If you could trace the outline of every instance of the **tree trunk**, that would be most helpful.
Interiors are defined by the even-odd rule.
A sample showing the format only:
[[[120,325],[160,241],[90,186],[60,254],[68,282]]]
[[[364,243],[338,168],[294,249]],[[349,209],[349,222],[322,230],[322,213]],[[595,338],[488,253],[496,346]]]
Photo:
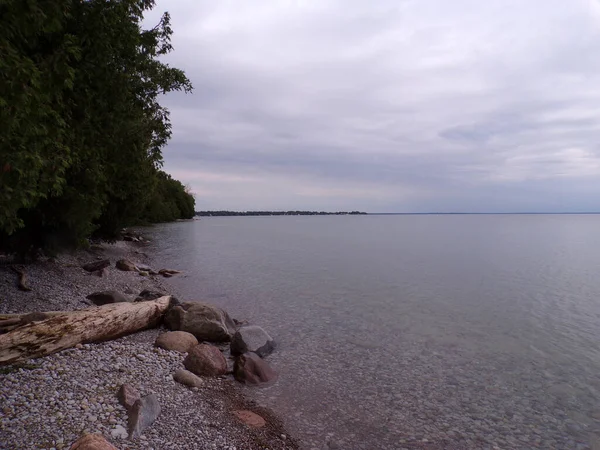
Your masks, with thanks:
[[[77,311],[41,313],[39,320],[27,321],[32,317],[32,313],[15,316],[3,316],[4,321],[13,321],[17,318],[25,320],[21,324],[4,334],[0,334],[0,366],[10,364],[48,355],[74,346],[80,343],[89,343],[110,340],[144,329],[153,327],[158,324],[169,307],[171,296],[164,296],[152,301],[129,303],[118,303],[89,308]]]

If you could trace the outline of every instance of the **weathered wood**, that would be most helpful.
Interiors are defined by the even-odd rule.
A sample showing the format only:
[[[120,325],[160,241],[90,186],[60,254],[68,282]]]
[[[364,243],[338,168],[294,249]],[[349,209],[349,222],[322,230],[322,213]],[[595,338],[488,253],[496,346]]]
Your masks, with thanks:
[[[119,303],[87,308],[79,311],[45,313],[48,317],[40,321],[31,321],[0,335],[0,366],[24,361],[28,359],[45,356],[83,343],[99,342],[114,339],[144,329],[154,327],[159,323],[170,304],[171,296],[164,296],[152,301],[133,303]],[[4,320],[12,321],[15,317],[3,316]],[[20,319],[28,315],[22,315]]]
[[[17,285],[20,290],[25,291],[29,291],[33,290],[28,286],[27,280],[27,276],[25,271],[22,267],[12,266],[12,270],[18,275],[18,281]]]

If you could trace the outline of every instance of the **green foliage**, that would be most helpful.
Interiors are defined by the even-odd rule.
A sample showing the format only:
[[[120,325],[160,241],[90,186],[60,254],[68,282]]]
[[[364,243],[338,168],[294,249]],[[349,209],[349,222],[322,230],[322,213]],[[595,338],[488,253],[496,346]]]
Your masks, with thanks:
[[[172,50],[169,14],[165,13],[157,26],[149,30],[141,29],[142,14],[154,6],[154,0],[0,0],[0,246],[27,250],[40,247],[74,245],[80,243],[92,233],[113,238],[122,227],[144,220],[171,220],[189,216],[189,204],[193,205],[193,197],[187,194],[183,186],[161,171],[163,148],[171,134],[168,112],[158,101],[160,95],[177,90],[191,91],[191,84],[183,72],[160,61],[160,57]],[[151,213],[155,201],[160,201],[160,212]]]

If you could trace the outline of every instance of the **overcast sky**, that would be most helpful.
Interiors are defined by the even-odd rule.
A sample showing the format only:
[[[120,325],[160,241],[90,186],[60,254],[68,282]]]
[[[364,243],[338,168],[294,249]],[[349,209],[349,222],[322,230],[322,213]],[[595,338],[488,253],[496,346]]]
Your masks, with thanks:
[[[167,62],[184,70],[196,88],[192,95],[170,94],[163,102],[170,108],[174,134],[164,153],[166,171],[191,186],[196,195],[197,209],[269,209],[362,210],[370,212],[403,212],[600,211],[600,5],[598,0],[225,0],[161,0],[146,21],[154,24],[163,10],[171,12],[174,50]]]

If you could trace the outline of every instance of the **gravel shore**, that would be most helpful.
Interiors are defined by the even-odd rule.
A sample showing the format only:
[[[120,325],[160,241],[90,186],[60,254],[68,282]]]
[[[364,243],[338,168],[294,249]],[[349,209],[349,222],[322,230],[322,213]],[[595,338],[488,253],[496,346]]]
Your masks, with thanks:
[[[228,377],[205,379],[202,387],[190,389],[173,381],[172,373],[183,366],[184,354],[155,348],[153,344],[161,330],[151,329],[109,342],[85,345],[22,364],[0,367],[0,450],[35,449],[66,449],[85,432],[100,433],[118,449],[239,449],[297,449],[297,444],[286,433],[279,418],[242,396],[235,382]],[[117,259],[126,257],[137,263],[146,264],[149,260],[142,245],[119,242],[96,247],[91,251],[82,251],[36,262],[25,267],[31,292],[17,290],[16,275],[11,269],[6,258],[0,258],[0,314],[79,309],[89,306],[86,295],[96,291],[115,290],[134,298],[142,289],[167,290],[159,277],[140,276],[135,272],[121,272],[113,266]],[[142,395],[156,393],[161,406],[161,414],[139,439],[131,440],[126,436],[127,413],[117,400],[116,393],[121,383],[128,383],[136,387]],[[264,428],[250,428],[239,421],[231,412],[240,409],[252,410],[267,420]],[[81,269],[81,265],[102,258],[110,259],[112,263],[103,277],[94,276]]]

